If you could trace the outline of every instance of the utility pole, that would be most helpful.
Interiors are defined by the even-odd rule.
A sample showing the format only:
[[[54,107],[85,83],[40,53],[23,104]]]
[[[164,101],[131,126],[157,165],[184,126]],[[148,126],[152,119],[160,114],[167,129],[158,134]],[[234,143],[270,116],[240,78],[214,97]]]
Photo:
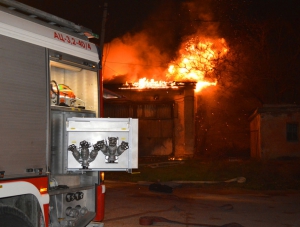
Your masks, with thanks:
[[[103,56],[104,42],[105,30],[105,26],[107,14],[107,2],[104,2],[104,6],[103,13],[101,29],[100,39],[99,48],[100,46],[99,58],[100,56],[99,78],[99,85],[100,83],[99,90],[99,99],[101,100],[103,99]],[[103,101],[100,102],[100,110],[99,115],[100,117],[104,117],[103,102]]]

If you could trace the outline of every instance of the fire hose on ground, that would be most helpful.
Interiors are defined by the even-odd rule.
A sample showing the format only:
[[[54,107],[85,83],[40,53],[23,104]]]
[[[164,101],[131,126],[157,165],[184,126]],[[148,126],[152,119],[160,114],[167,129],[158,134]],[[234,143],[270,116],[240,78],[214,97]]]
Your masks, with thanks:
[[[178,224],[190,226],[194,226],[209,227],[243,227],[243,226],[237,223],[230,223],[223,225],[219,226],[219,225],[199,224],[200,223],[187,223],[170,220],[162,217],[154,216],[142,216],[141,218],[140,216],[139,223],[141,225],[152,225],[155,223],[160,222],[164,222]]]

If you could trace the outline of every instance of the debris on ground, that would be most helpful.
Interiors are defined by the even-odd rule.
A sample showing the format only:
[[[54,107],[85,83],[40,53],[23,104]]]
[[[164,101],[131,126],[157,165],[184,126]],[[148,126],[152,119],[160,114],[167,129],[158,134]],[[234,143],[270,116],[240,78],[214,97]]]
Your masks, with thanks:
[[[152,191],[156,192],[171,193],[173,192],[173,188],[167,185],[165,185],[158,183],[153,183],[149,185],[149,190]]]

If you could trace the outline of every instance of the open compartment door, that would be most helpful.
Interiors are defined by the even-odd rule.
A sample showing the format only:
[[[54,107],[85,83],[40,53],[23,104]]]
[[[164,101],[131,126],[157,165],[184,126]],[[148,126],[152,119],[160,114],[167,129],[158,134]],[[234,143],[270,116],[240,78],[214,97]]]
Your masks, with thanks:
[[[67,137],[68,144],[67,149],[68,167],[68,171],[125,171],[130,172],[134,169],[138,168],[138,120],[130,118],[67,118]]]

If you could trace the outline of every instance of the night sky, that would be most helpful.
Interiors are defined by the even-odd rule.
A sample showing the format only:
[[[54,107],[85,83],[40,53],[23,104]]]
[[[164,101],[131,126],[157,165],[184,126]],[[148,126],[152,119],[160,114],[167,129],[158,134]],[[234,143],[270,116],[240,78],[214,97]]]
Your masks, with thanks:
[[[150,15],[155,13],[161,4],[159,0],[142,0],[144,1],[136,0],[107,0],[108,9],[107,12],[105,38],[106,42],[108,42],[114,38],[122,35],[128,32],[134,32],[142,29],[144,23]],[[80,0],[20,0],[19,2],[23,3],[65,19],[86,27],[92,29],[94,33],[100,34],[101,30],[102,16],[104,9],[104,0],[90,0],[86,1]]]
[[[190,33],[194,29],[204,24],[215,23],[220,23],[221,27],[226,25],[227,33],[231,32],[231,29],[242,29],[241,20],[246,18],[253,21],[274,20],[274,24],[280,18],[290,21],[292,26],[299,23],[299,19],[300,5],[297,0],[191,0],[193,1],[184,0],[106,0],[108,7],[108,14],[106,24],[105,40],[108,42],[114,38],[123,35],[128,32],[136,32],[145,29],[155,28],[161,31],[174,33],[174,36],[184,36]],[[86,1],[80,0],[19,0],[21,2],[81,25],[91,29],[96,33],[100,34],[104,0],[90,0]]]

